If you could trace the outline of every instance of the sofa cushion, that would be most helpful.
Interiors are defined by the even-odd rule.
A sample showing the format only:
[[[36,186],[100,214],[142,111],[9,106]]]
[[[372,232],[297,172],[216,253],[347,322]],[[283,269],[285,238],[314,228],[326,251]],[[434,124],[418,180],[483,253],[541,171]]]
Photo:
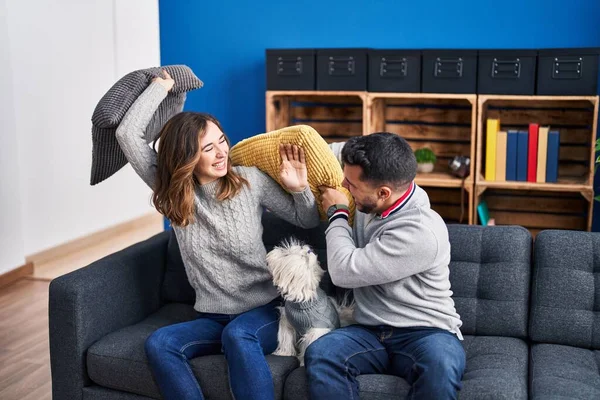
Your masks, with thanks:
[[[569,231],[547,230],[539,233],[536,238],[533,275],[530,333],[531,339],[538,342],[569,345],[600,350],[600,288],[597,288],[600,277],[600,233]]]
[[[600,351],[555,344],[534,344],[531,349],[531,356],[530,395],[532,399],[557,399],[561,398],[576,399],[600,399]]]
[[[159,399],[160,395],[154,380],[145,355],[144,346],[146,340],[150,334],[160,327],[193,319],[196,313],[192,306],[184,304],[168,304],[155,313],[139,323],[114,332],[104,337],[89,348],[87,355],[87,365],[89,378],[98,385],[113,389],[124,391]],[[207,399],[230,399],[226,360],[222,354],[195,358],[191,362],[192,369]],[[270,355],[266,357],[274,379],[276,398],[282,398],[285,377],[298,365],[298,361],[292,357],[283,357]]]
[[[410,387],[405,380],[395,376],[382,374],[380,375],[362,375],[358,377],[360,392],[360,400],[395,400],[405,398],[409,391]],[[284,400],[308,400],[309,398],[305,367],[301,367],[293,371],[286,380]]]
[[[516,226],[493,226],[487,227],[452,224],[448,226],[451,248],[450,279],[455,305],[463,323],[461,330],[462,334],[500,336],[509,336],[523,338],[527,337],[527,331],[530,273],[530,262],[532,242],[530,233],[524,228]]]
[[[195,302],[196,294],[189,281],[183,262],[174,229],[170,229],[169,239],[167,249],[167,255],[165,273],[162,286],[162,298],[165,303],[183,303],[193,305]]]
[[[462,342],[466,355],[466,368],[462,382],[463,387],[459,394],[460,399],[474,400],[487,399],[527,399],[528,355],[528,346],[522,339],[503,337],[480,337],[467,335]],[[389,375],[362,375],[358,377],[361,399],[381,400],[386,399],[401,399],[406,398],[410,387],[404,379]],[[304,368],[299,368],[291,373],[285,384],[285,400],[308,400],[308,394],[306,374]]]

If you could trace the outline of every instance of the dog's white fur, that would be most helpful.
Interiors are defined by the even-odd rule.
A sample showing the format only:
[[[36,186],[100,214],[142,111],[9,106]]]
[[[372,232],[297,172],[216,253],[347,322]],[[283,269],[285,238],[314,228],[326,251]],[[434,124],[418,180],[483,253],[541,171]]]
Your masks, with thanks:
[[[316,255],[309,246],[295,239],[290,239],[275,247],[267,255],[267,264],[273,276],[273,281],[285,301],[300,302],[308,301],[317,296],[317,289],[325,271],[321,268]],[[280,315],[278,338],[278,346],[273,354],[285,356],[296,356],[299,360],[301,365],[304,365],[304,354],[309,345],[322,336],[331,331],[326,328],[310,328],[301,338],[287,319],[284,307],[279,307]],[[347,326],[354,322],[352,318],[353,308],[346,295],[339,303],[335,298],[330,297],[339,316],[341,326]]]

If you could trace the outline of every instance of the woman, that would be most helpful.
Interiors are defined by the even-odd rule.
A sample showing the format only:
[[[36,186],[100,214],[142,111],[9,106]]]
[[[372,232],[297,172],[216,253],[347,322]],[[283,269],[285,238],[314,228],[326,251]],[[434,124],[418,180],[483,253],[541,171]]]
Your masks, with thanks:
[[[146,144],[144,133],[150,119],[175,82],[165,71],[165,78],[156,78],[130,108],[117,130],[117,140],[136,173],[153,189],[153,203],[158,210],[170,220],[177,238],[189,281],[196,292],[195,310],[199,313],[196,319],[158,329],[146,341],[146,352],[156,381],[165,399],[203,399],[202,392],[187,360],[203,355],[224,353],[228,364],[231,390],[236,399],[274,399],[274,391],[271,373],[264,355],[273,352],[277,346],[278,316],[278,294],[266,265],[266,250],[262,241],[261,215],[264,207],[291,223],[307,228],[318,225],[319,218],[316,201],[309,187],[303,150],[294,146],[281,146],[282,165],[281,172],[282,185],[291,193],[286,193],[278,183],[254,167],[232,167],[228,156],[229,142],[217,120],[206,114],[181,112],[166,123],[159,136],[159,151],[155,151]]]

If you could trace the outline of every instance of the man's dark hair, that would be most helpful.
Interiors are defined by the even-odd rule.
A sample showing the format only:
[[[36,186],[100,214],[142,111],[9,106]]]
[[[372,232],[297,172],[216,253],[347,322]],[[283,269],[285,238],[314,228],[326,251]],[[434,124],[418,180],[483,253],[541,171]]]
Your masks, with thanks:
[[[395,134],[387,132],[379,132],[368,135],[353,137],[347,141],[342,150],[342,160],[344,164],[359,165],[362,169],[361,181],[379,185],[385,184],[398,188],[412,181],[416,177],[417,164],[415,156],[410,146],[405,139]]]

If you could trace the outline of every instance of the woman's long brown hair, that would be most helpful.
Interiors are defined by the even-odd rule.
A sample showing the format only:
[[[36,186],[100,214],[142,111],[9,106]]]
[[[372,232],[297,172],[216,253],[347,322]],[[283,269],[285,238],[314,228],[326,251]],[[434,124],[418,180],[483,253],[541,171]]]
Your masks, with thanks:
[[[185,226],[194,221],[194,209],[195,185],[199,184],[193,173],[201,156],[200,145],[200,138],[206,133],[208,121],[214,123],[222,132],[223,130],[219,122],[212,116],[207,114],[191,112],[181,112],[170,119],[162,129],[159,135],[160,143],[158,152],[157,173],[152,200],[154,205],[158,211],[170,220],[171,224],[179,226]],[[217,200],[230,199],[237,195],[244,184],[248,184],[247,180],[235,173],[231,167],[231,161],[228,157],[227,174],[221,178],[217,190]],[[225,135],[228,145],[230,144],[229,140]]]

